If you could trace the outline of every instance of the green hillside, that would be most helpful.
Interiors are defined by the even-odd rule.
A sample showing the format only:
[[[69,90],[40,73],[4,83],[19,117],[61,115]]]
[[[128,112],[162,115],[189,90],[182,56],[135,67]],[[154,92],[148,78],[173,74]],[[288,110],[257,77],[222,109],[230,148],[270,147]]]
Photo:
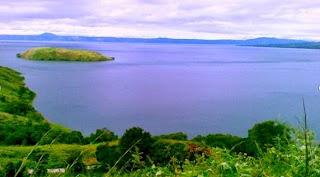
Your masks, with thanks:
[[[108,57],[96,52],[85,50],[66,49],[62,48],[42,47],[38,48],[33,48],[28,50],[23,53],[16,54],[18,58],[21,58],[33,60],[43,60],[50,61],[48,60],[57,61],[77,61],[90,62],[103,61],[107,61],[114,60],[114,58],[112,57]]]
[[[8,68],[0,66],[0,84],[1,88],[0,93],[0,145],[32,145],[38,143],[43,135],[47,132],[52,129],[57,133],[67,132],[71,131],[69,129],[61,126],[49,123],[39,112],[35,110],[32,104],[36,94],[26,87],[24,81],[24,77],[18,72]],[[46,141],[50,141],[49,137]]]

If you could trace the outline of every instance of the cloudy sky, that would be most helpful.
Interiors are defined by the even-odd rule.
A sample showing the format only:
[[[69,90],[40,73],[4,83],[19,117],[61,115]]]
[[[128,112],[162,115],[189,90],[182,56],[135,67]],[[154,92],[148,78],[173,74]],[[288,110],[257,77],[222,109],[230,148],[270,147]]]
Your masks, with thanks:
[[[51,32],[60,35],[105,36],[128,37],[143,37],[147,38],[154,37],[187,38],[210,39],[244,39],[264,36],[269,37],[275,37],[301,39],[316,40],[320,40],[320,1],[316,0],[205,0],[0,0],[0,34],[39,34],[45,32]]]

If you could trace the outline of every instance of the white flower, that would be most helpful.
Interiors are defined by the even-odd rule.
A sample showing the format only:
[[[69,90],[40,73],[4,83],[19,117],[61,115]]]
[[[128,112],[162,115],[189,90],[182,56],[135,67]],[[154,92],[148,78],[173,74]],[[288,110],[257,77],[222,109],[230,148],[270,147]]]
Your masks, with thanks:
[[[226,162],[222,162],[221,165],[223,169],[229,169],[230,167],[228,163]]]
[[[162,171],[158,171],[156,174],[156,176],[160,176],[163,172]]]

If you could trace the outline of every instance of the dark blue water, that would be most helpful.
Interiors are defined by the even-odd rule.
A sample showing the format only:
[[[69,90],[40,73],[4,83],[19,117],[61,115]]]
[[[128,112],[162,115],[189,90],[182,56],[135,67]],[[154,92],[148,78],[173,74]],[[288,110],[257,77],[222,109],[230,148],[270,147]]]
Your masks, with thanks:
[[[296,117],[301,118],[302,114],[302,98],[305,98],[308,112],[310,125],[313,130],[320,132],[320,92],[317,88],[320,84],[320,50],[290,49],[262,48],[231,46],[175,44],[102,43],[42,42],[15,42],[1,41],[0,46],[0,65],[7,66],[22,72],[26,79],[27,85],[38,94],[33,105],[50,121],[61,124],[83,132],[87,134],[98,128],[106,127],[120,135],[127,129],[133,126],[139,126],[154,134],[161,134],[182,131],[192,137],[198,134],[217,133],[229,133],[246,137],[248,129],[258,122],[269,119],[279,118],[283,121],[297,124]],[[91,63],[39,61],[32,61],[15,58],[15,54],[36,46],[52,46],[87,49],[96,51],[116,58],[115,61]]]

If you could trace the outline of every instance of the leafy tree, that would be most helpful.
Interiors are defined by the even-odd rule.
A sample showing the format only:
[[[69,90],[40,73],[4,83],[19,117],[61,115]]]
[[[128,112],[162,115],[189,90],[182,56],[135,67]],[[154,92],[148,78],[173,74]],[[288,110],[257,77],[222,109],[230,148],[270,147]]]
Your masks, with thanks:
[[[279,145],[284,147],[288,145],[290,142],[291,137],[290,134],[290,128],[285,124],[269,120],[261,123],[255,124],[253,128],[251,128],[248,132],[247,150],[249,154],[253,155],[257,155],[259,150],[259,147],[262,151],[266,151],[268,147],[275,147],[275,145]]]
[[[121,153],[120,147],[116,146],[111,146],[106,143],[107,144],[103,144],[97,147],[96,154],[97,160],[102,163],[101,169],[106,169],[109,167],[113,167],[118,159],[119,159],[122,154]]]
[[[103,129],[98,129],[97,128],[96,133],[91,134],[89,138],[89,142],[92,143],[97,143],[104,142],[113,141],[118,139],[118,136],[114,134],[115,133],[106,128],[101,128]]]
[[[77,151],[71,151],[67,159],[66,158],[66,162],[68,165],[68,170],[70,170],[72,172],[79,172],[83,171],[82,172],[86,171],[85,165],[84,164],[82,160],[83,156],[81,151],[79,150],[75,150]]]
[[[121,138],[119,144],[120,147],[125,151],[132,147],[134,145],[138,147],[140,151],[146,154],[149,154],[150,151],[152,146],[153,140],[150,133],[149,132],[145,132],[142,128],[137,127],[133,127],[133,128],[128,129]]]
[[[153,150],[150,155],[152,160],[153,160],[156,165],[163,166],[167,165],[173,157],[179,161],[179,162],[183,162],[184,158],[185,154],[186,156],[187,145],[184,143],[176,143],[164,142],[160,140],[153,144]]]
[[[125,154],[125,155],[122,159],[119,164],[120,167],[127,163],[128,161],[131,162],[132,160],[132,155],[135,153],[134,150],[137,150],[142,153],[140,154],[142,158],[141,160],[143,161],[147,160],[147,156],[149,155],[152,150],[153,139],[152,138],[150,133],[149,132],[145,132],[142,128],[137,127],[133,127],[133,128],[128,129],[121,138],[119,144],[121,152],[121,154]],[[132,168],[133,163],[129,163],[127,167],[128,168]],[[131,149],[132,150],[127,153],[126,152],[131,148]]]
[[[64,143],[69,144],[83,144],[84,137],[83,136],[81,132],[77,131],[72,131],[69,133],[65,133],[64,138]]]
[[[233,136],[229,134],[209,134],[205,136],[199,135],[194,138],[193,141],[203,143],[208,146],[213,147],[226,148],[230,150],[232,149],[236,152],[242,152],[246,151],[245,146],[242,145],[245,144],[246,140],[243,138],[237,136]]]
[[[7,112],[11,114],[22,115],[22,116],[26,115],[29,111],[34,111],[34,109],[29,103],[21,101],[12,101],[14,102],[10,102],[8,106],[6,108],[5,112]]]

